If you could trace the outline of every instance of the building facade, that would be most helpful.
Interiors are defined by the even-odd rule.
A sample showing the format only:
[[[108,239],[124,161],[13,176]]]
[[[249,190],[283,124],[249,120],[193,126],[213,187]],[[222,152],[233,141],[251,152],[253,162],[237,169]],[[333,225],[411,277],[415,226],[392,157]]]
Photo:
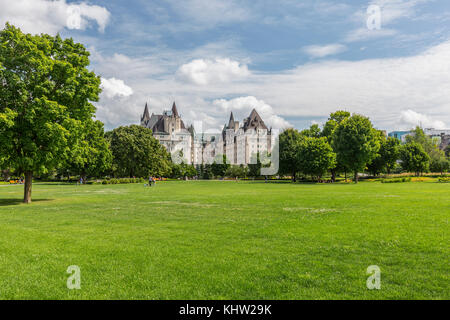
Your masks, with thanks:
[[[426,129],[423,129],[425,135],[429,136],[440,148],[440,149],[444,150],[450,143],[450,130],[440,129],[428,128],[424,128]],[[414,131],[394,131],[389,133],[389,137],[393,137],[398,139],[403,143],[407,142],[406,141],[406,137],[414,133],[412,132]]]
[[[432,128],[424,128],[424,133],[432,138],[440,148],[440,149],[444,150],[450,143],[450,130],[440,130]]]
[[[145,106],[144,112],[141,118],[141,125],[152,130],[153,136],[163,144],[171,155],[174,161],[183,162],[196,165],[207,164],[211,164],[215,161],[220,162],[225,154],[228,163],[236,165],[247,165],[252,163],[256,163],[258,154],[262,156],[270,152],[274,143],[274,137],[272,134],[272,129],[268,128],[256,110],[254,108],[249,116],[240,123],[234,119],[233,113],[231,113],[228,123],[223,128],[222,132],[209,133],[199,132],[195,132],[194,126],[186,127],[178,112],[176,104],[174,102],[170,111],[164,111],[163,114],[150,114],[147,103]]]
[[[186,129],[185,125],[178,112],[176,104],[174,102],[170,111],[164,111],[163,114],[156,114],[152,113],[150,117],[150,115],[147,103],[146,103],[143,114],[141,118],[141,125],[152,130],[154,136],[167,150],[171,154],[174,161],[184,162],[190,164],[194,163],[192,146],[192,130]]]
[[[258,154],[260,155],[270,153],[273,143],[272,129],[268,128],[256,110],[254,108],[250,113],[249,117],[245,118],[241,124],[237,121],[235,121],[232,111],[230,117],[228,124],[224,126],[222,133],[223,154],[225,154],[229,163],[237,165],[247,165],[251,163],[256,163]]]

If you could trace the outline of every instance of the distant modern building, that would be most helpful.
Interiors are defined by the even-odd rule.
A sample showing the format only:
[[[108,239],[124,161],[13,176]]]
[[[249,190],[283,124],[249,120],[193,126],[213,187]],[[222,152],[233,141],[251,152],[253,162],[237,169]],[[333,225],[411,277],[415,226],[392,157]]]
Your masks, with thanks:
[[[388,136],[391,137],[393,137],[399,140],[404,143],[405,141],[406,143],[406,136],[410,135],[411,133],[411,131],[392,131],[394,132],[390,132]]]
[[[448,130],[442,129],[442,130],[431,128],[426,128],[422,130],[425,131],[423,132],[439,145],[440,149],[445,149],[450,143],[450,130]],[[398,139],[402,141],[402,143],[406,143],[406,137],[409,135],[413,134],[413,131],[394,131],[390,133],[389,132],[389,137],[393,137]]]
[[[446,148],[450,143],[450,129],[444,130],[440,130],[432,128],[424,128],[424,133],[429,136],[439,145],[442,150]]]
[[[152,130],[154,136],[161,144],[165,146],[172,157],[176,156],[182,152],[184,162],[197,165],[204,164],[210,164],[216,161],[221,161],[223,155],[225,155],[229,163],[237,165],[247,165],[251,163],[256,163],[257,154],[263,155],[272,149],[275,137],[272,134],[272,129],[268,128],[258,113],[254,108],[248,117],[241,123],[235,120],[232,112],[229,121],[224,127],[221,133],[212,134],[195,132],[194,126],[186,127],[178,112],[175,102],[174,101],[171,111],[165,111],[159,115],[149,113],[148,104],[145,105],[144,113],[141,118],[141,125]]]

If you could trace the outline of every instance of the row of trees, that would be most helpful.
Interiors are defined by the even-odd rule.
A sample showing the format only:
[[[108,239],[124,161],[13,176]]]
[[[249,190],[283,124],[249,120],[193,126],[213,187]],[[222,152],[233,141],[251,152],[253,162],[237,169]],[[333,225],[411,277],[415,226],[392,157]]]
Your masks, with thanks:
[[[406,138],[406,144],[400,145],[399,139],[379,137],[380,143],[380,150],[375,158],[368,164],[367,169],[371,174],[376,175],[384,172],[389,173],[396,167],[398,167],[398,159],[399,161],[401,170],[408,172],[414,172],[417,176],[424,172],[438,172],[442,174],[450,169],[450,159],[448,154],[444,151],[439,149],[439,145],[438,141],[434,141],[431,137],[427,136],[421,128],[417,127]]]
[[[108,176],[119,178],[124,177],[139,177],[143,178],[151,176],[180,178],[197,176],[198,172],[194,166],[183,163],[177,164],[173,162],[165,147],[160,144],[158,140],[154,138],[151,130],[137,125],[132,125],[128,126],[122,126],[115,129],[104,134],[102,129],[98,135],[93,135],[85,136],[82,142],[84,148],[81,148],[82,152],[74,149],[74,156],[61,163],[60,167],[56,170],[57,176],[81,176],[85,181],[89,178]]]
[[[288,129],[280,134],[280,174],[291,175],[294,182],[298,174],[309,175],[314,179],[320,180],[325,174],[329,172],[334,182],[338,173],[352,172],[354,176],[354,181],[358,183],[358,173],[366,171],[374,175],[382,173],[391,173],[400,164],[403,171],[414,172],[418,175],[423,172],[432,171],[441,173],[449,169],[449,158],[430,137],[426,136],[421,128],[417,128],[407,138],[406,144],[402,145],[398,139],[391,137],[386,137],[384,133],[375,129],[368,118],[357,114],[352,115],[345,111],[338,111],[331,114],[322,131],[317,124],[303,131]]]
[[[339,111],[330,115],[330,116],[322,131],[317,124],[300,132],[294,129],[289,129],[280,134],[280,173],[292,176],[293,181],[295,181],[298,173],[311,176],[320,180],[324,174],[330,171],[334,181],[337,172],[353,172],[357,182],[358,178],[358,172],[364,170],[365,166],[374,159],[380,147],[377,137],[377,132],[373,127],[369,119],[357,114],[351,116],[349,112]]]
[[[32,177],[56,172],[62,176],[79,175],[83,177],[109,175],[120,177],[170,176],[177,177],[198,175],[202,177],[221,176],[258,176],[261,165],[258,156],[256,163],[247,167],[227,165],[226,160],[197,168],[186,164],[174,164],[166,150],[152,135],[151,130],[138,126],[121,127],[105,134],[103,124],[94,118],[96,109],[92,102],[98,101],[100,92],[100,77],[89,69],[89,53],[82,44],[76,43],[71,39],[63,39],[59,36],[25,34],[13,26],[8,24],[0,33],[0,168],[5,175],[11,172],[25,176],[24,203],[31,203]],[[347,112],[339,111],[332,114],[322,130],[316,125],[300,132],[290,128],[280,135],[280,174],[291,175],[295,181],[298,172],[320,178],[330,170],[333,181],[339,172],[353,172],[357,182],[358,173],[367,169],[375,174],[384,170],[388,172],[395,167],[397,160],[401,158],[404,169],[418,173],[430,170],[443,172],[448,166],[448,156],[437,148],[419,129],[408,140],[406,145],[402,146],[394,139],[386,138],[373,127],[369,119],[360,115],[351,115]]]

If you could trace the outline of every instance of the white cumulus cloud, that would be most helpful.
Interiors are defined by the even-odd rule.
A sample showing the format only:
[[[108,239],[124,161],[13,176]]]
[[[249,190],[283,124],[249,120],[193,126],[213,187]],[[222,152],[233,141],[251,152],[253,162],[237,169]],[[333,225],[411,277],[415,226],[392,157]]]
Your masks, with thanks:
[[[402,112],[409,109],[450,126],[450,41],[445,41],[437,45],[416,54],[407,56],[377,59],[365,59],[356,61],[322,60],[279,72],[265,72],[251,71],[248,76],[227,83],[211,82],[207,85],[193,85],[191,81],[179,81],[167,70],[167,76],[152,76],[148,71],[165,62],[165,57],[147,62],[147,57],[142,57],[130,66],[129,60],[123,56],[102,60],[94,67],[108,79],[114,77],[122,79],[136,91],[130,98],[130,102],[117,99],[103,100],[107,98],[103,94],[100,103],[110,110],[118,113],[117,118],[110,118],[109,127],[130,123],[130,120],[138,122],[146,101],[152,104],[155,110],[155,99],[164,101],[164,106],[159,104],[155,112],[160,112],[175,100],[187,123],[191,123],[207,115],[211,126],[218,127],[228,121],[230,109],[224,110],[221,105],[230,105],[230,97],[252,97],[256,100],[247,99],[247,108],[240,114],[234,113],[237,119],[247,117],[253,104],[258,105],[255,101],[261,101],[272,107],[273,112],[269,116],[276,115],[295,123],[310,119],[327,118],[330,113],[341,109],[368,115],[378,128],[387,130],[408,129],[416,125],[418,121],[400,122]],[[176,72],[180,63],[176,60],[170,67]],[[187,55],[181,61],[191,61]],[[261,113],[265,122],[270,122]],[[422,120],[423,127],[428,122]],[[125,116],[125,107],[129,112]],[[100,113],[98,119],[104,119]],[[433,124],[428,126],[439,127]],[[210,101],[216,101],[215,105]]]
[[[293,126],[289,122],[284,119],[276,114],[274,108],[262,100],[258,100],[255,96],[247,96],[243,97],[235,98],[230,100],[222,99],[218,99],[213,101],[213,105],[220,108],[227,113],[231,111],[243,118],[248,116],[252,109],[256,109],[268,127],[272,127],[276,129],[281,129]],[[235,119],[239,121],[239,119]]]
[[[427,2],[430,2],[430,0],[372,0],[370,4],[375,5],[380,7],[382,23],[385,25],[390,24],[400,19],[407,18],[412,18],[416,16],[418,10],[418,6]]]
[[[349,32],[346,36],[345,39],[346,42],[354,42],[368,40],[385,37],[393,36],[398,34],[397,30],[387,28],[383,28],[378,30],[370,30],[366,28],[359,28]]]
[[[250,73],[247,66],[236,61],[226,58],[216,58],[215,60],[201,59],[197,59],[181,66],[178,71],[178,77],[182,80],[191,82],[198,85],[204,85],[229,82],[233,80],[242,78],[248,76]]]
[[[305,47],[304,50],[307,54],[313,57],[320,58],[322,58],[330,55],[334,55],[342,52],[346,50],[346,46],[339,44],[331,44],[329,45],[322,46],[314,45]]]
[[[127,97],[133,94],[133,92],[132,88],[126,85],[123,80],[118,79],[114,78],[107,79],[102,77],[101,82],[101,87],[103,90],[102,94],[103,94],[108,98],[110,99],[116,97]]]
[[[406,129],[410,129],[419,126],[426,128],[445,129],[446,125],[443,121],[434,119],[427,115],[416,112],[409,109],[401,112],[400,124]]]
[[[47,0],[0,0],[0,24],[3,25],[8,22],[20,28],[25,32],[34,34],[41,33],[56,34],[65,28],[70,29],[86,29],[93,20],[97,23],[99,32],[103,32],[110,18],[110,13],[106,8],[95,5],[91,5],[85,2],[74,4],[67,3],[66,0],[57,0],[53,1]]]

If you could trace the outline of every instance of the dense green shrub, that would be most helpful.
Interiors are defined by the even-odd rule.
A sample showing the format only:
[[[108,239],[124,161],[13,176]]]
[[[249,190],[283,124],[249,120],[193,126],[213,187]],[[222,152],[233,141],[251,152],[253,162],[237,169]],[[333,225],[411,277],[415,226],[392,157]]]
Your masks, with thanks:
[[[381,183],[398,183],[407,182],[411,182],[411,177],[405,177],[401,178],[385,179],[381,179]]]
[[[118,179],[116,178],[112,178],[108,180],[107,179],[103,180],[100,182],[95,182],[92,184],[101,184],[105,185],[110,184],[121,184],[140,183],[145,183],[146,181],[145,179],[141,178],[122,178]]]
[[[438,182],[443,183],[450,183],[450,177],[442,177],[438,179]]]

